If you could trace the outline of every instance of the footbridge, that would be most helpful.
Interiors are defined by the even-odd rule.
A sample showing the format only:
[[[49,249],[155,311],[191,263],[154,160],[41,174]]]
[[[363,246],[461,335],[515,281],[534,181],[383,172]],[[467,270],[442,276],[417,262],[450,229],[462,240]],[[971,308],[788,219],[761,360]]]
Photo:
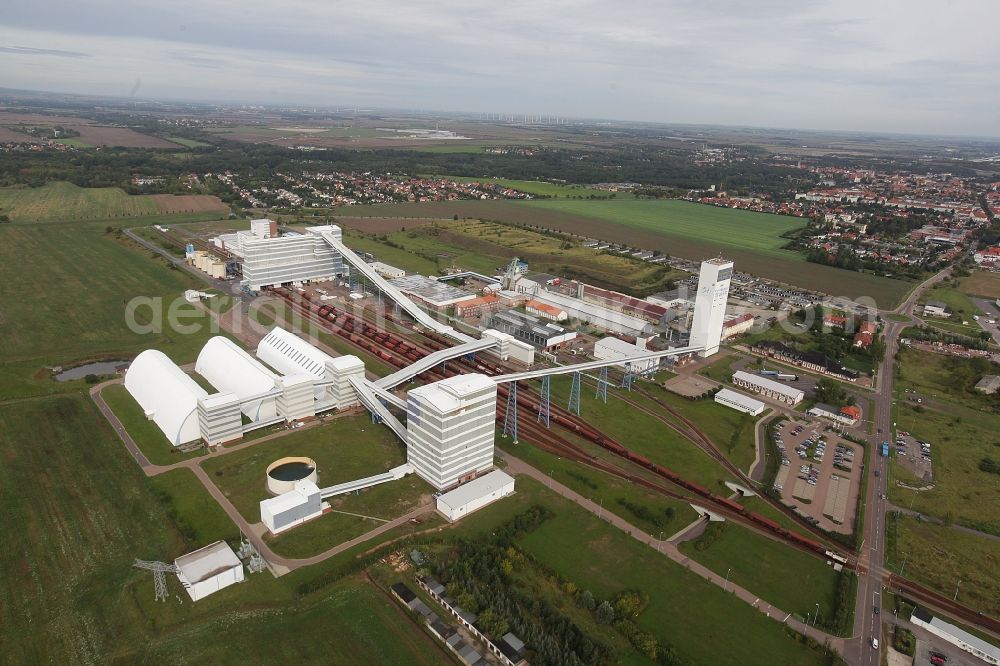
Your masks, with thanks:
[[[338,251],[349,264],[355,268],[371,283],[397,304],[420,324],[426,327],[461,343],[466,343],[474,341],[472,337],[458,331],[452,327],[437,321],[425,312],[398,289],[381,276],[359,256],[338,239],[331,232],[324,232],[322,237],[331,247]]]
[[[497,340],[486,338],[479,340],[473,340],[454,347],[441,350],[432,353],[406,367],[375,381],[374,385],[383,389],[390,389],[401,384],[418,375],[448,360],[491,348],[499,344]]]

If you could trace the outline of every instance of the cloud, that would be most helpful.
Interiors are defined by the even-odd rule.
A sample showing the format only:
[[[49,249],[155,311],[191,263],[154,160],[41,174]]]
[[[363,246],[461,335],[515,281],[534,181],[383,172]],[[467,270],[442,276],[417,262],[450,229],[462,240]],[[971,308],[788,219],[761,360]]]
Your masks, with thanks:
[[[42,55],[74,58],[89,57],[89,54],[75,51],[71,51],[47,48],[36,48],[21,46],[0,46],[0,52],[5,53],[10,53],[18,55]]]
[[[511,1],[486,5],[456,0],[439,0],[431,7],[409,2],[215,0],[131,1],[126,12],[116,0],[13,0],[0,27],[0,43],[27,45],[0,49],[0,68],[7,58],[20,58],[18,67],[5,67],[5,85],[95,93],[127,92],[136,77],[142,77],[144,95],[172,98],[513,112],[630,120],[950,133],[956,129],[1000,136],[1000,92],[993,81],[1000,59],[1000,43],[994,37],[1000,4],[972,0],[754,0],[633,0],[614,4],[596,0]],[[45,68],[20,66],[24,52],[9,49],[91,54],[85,61],[66,58]]]

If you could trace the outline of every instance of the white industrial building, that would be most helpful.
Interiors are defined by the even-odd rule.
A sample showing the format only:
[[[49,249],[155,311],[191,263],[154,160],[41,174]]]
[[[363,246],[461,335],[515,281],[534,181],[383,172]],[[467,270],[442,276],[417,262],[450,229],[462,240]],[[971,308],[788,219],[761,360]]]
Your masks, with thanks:
[[[404,270],[378,261],[369,262],[369,266],[377,273],[384,278],[390,280],[405,277],[406,273]]]
[[[552,307],[569,317],[615,333],[630,335],[640,335],[654,331],[654,326],[645,320],[577,298],[546,289],[538,283],[521,277],[517,282],[517,291],[525,294],[533,300]]]
[[[390,284],[404,294],[432,309],[440,311],[459,303],[477,298],[477,296],[445,282],[417,274],[407,276],[391,280]]]
[[[342,255],[323,240],[323,233],[330,233],[339,240],[342,234],[340,227],[333,225],[307,227],[304,234],[287,234],[283,236],[272,236],[272,227],[266,224],[256,226],[252,223],[251,230],[224,235],[212,240],[216,245],[225,249],[242,260],[243,285],[256,292],[265,287],[294,283],[330,280],[346,274]],[[253,222],[271,222],[266,220]]]
[[[734,265],[732,261],[717,258],[701,262],[697,293],[695,300],[695,310],[690,332],[690,346],[705,347],[700,355],[706,357],[717,353],[720,345],[730,284]]]
[[[612,336],[608,336],[597,341],[594,346],[593,357],[599,360],[608,360],[623,359],[648,352],[644,343],[630,343]],[[657,369],[659,363],[659,359],[648,359],[646,360],[630,362],[632,372],[641,373]],[[625,367],[625,361],[618,365]]]
[[[743,371],[736,371],[732,378],[734,384],[748,390],[771,398],[790,405],[796,405],[804,399],[804,391],[783,383]]]
[[[259,343],[256,354],[260,360],[284,375],[306,375],[314,378],[315,411],[332,408],[343,409],[358,405],[356,392],[349,381],[351,377],[364,377],[364,363],[355,356],[333,357],[294,334],[280,327],[275,327]]]
[[[765,409],[765,403],[727,388],[722,388],[715,394],[714,399],[715,402],[726,406],[741,412],[756,416],[760,415]]]
[[[193,601],[197,601],[228,586],[244,581],[245,577],[242,563],[230,547],[223,541],[219,541],[182,556],[174,561],[178,578]]]
[[[491,339],[497,342],[496,346],[486,351],[498,356],[502,361],[513,360],[526,365],[534,364],[534,348],[531,344],[518,340],[512,335],[493,329],[485,329],[480,336],[484,339]]]
[[[144,411],[145,415],[157,425],[174,447],[198,440],[201,436],[198,415],[198,401],[208,397],[208,393],[164,354],[152,349],[141,352],[132,362],[125,374],[124,386]]]
[[[322,500],[320,490],[314,482],[308,479],[303,479],[295,482],[293,490],[260,502],[260,508],[261,520],[272,534],[277,534],[321,515],[326,505]]]
[[[406,425],[408,461],[422,478],[440,491],[493,467],[497,386],[489,377],[479,374],[466,374],[452,377],[410,390],[407,395],[407,421]]]
[[[233,394],[239,398],[241,411],[252,421],[273,421],[278,414],[276,406],[277,384],[278,376],[229,339],[222,336],[215,336],[208,341],[199,353],[194,370],[220,392]]]
[[[450,521],[455,521],[487,505],[513,493],[515,482],[513,478],[501,470],[496,470],[459,486],[453,490],[438,496],[437,501],[437,510],[441,513]]]
[[[916,608],[911,615],[910,621],[914,624],[943,639],[987,663],[995,666],[1000,665],[1000,648],[995,646],[955,625],[933,616],[923,609]]]

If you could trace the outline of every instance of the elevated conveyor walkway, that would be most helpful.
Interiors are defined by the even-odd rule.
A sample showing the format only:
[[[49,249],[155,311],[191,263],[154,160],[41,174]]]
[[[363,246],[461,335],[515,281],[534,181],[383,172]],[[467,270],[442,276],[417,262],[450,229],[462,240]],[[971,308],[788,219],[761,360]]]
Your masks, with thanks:
[[[403,383],[421,373],[431,369],[445,361],[487,349],[497,345],[497,341],[489,338],[478,340],[473,340],[458,346],[434,352],[412,364],[374,382],[374,385],[384,389],[390,389]]]
[[[638,362],[685,355],[702,351],[704,347],[683,347],[663,351],[642,353],[632,356],[609,360],[600,360],[523,372],[490,377],[497,384],[540,378],[546,376],[583,372],[600,368],[621,365],[631,362]]]
[[[388,426],[405,444],[407,441],[407,433],[406,428],[388,409],[379,399],[374,391],[366,380],[355,377],[351,377],[349,380],[356,391],[359,399],[365,407],[378,416],[386,426]]]
[[[462,343],[473,342],[474,338],[460,332],[449,326],[437,321],[425,312],[397,288],[387,281],[360,257],[332,234],[328,232],[322,234],[322,238],[332,247],[339,252],[348,263],[355,268],[371,283],[396,303],[420,324],[428,328]]]
[[[322,499],[327,499],[334,496],[359,490],[383,483],[399,479],[413,472],[414,468],[409,464],[405,464],[392,469],[384,473],[320,489],[320,494]]]

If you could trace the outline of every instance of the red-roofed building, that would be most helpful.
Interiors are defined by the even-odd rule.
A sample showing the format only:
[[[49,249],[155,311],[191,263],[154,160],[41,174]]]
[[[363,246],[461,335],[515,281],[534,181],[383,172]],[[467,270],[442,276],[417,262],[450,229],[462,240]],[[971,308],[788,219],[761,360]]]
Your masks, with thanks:
[[[489,295],[459,302],[455,304],[455,316],[462,318],[467,318],[481,316],[488,312],[492,313],[498,310],[500,305],[499,298],[494,295]]]
[[[525,309],[527,313],[555,321],[563,321],[567,319],[568,315],[566,311],[554,306],[535,300],[529,300],[525,302]]]
[[[723,324],[721,338],[723,340],[742,334],[751,328],[754,322],[754,315],[748,312],[726,321]]]
[[[1000,246],[993,246],[976,252],[973,257],[975,262],[985,267],[990,267],[998,265],[1000,262]]]
[[[874,340],[874,336],[876,329],[876,327],[874,323],[870,321],[863,321],[859,326],[859,330],[855,335],[853,341],[853,347],[868,348]]]
[[[840,408],[839,413],[844,416],[856,422],[862,417],[862,413],[859,407],[851,405]]]

